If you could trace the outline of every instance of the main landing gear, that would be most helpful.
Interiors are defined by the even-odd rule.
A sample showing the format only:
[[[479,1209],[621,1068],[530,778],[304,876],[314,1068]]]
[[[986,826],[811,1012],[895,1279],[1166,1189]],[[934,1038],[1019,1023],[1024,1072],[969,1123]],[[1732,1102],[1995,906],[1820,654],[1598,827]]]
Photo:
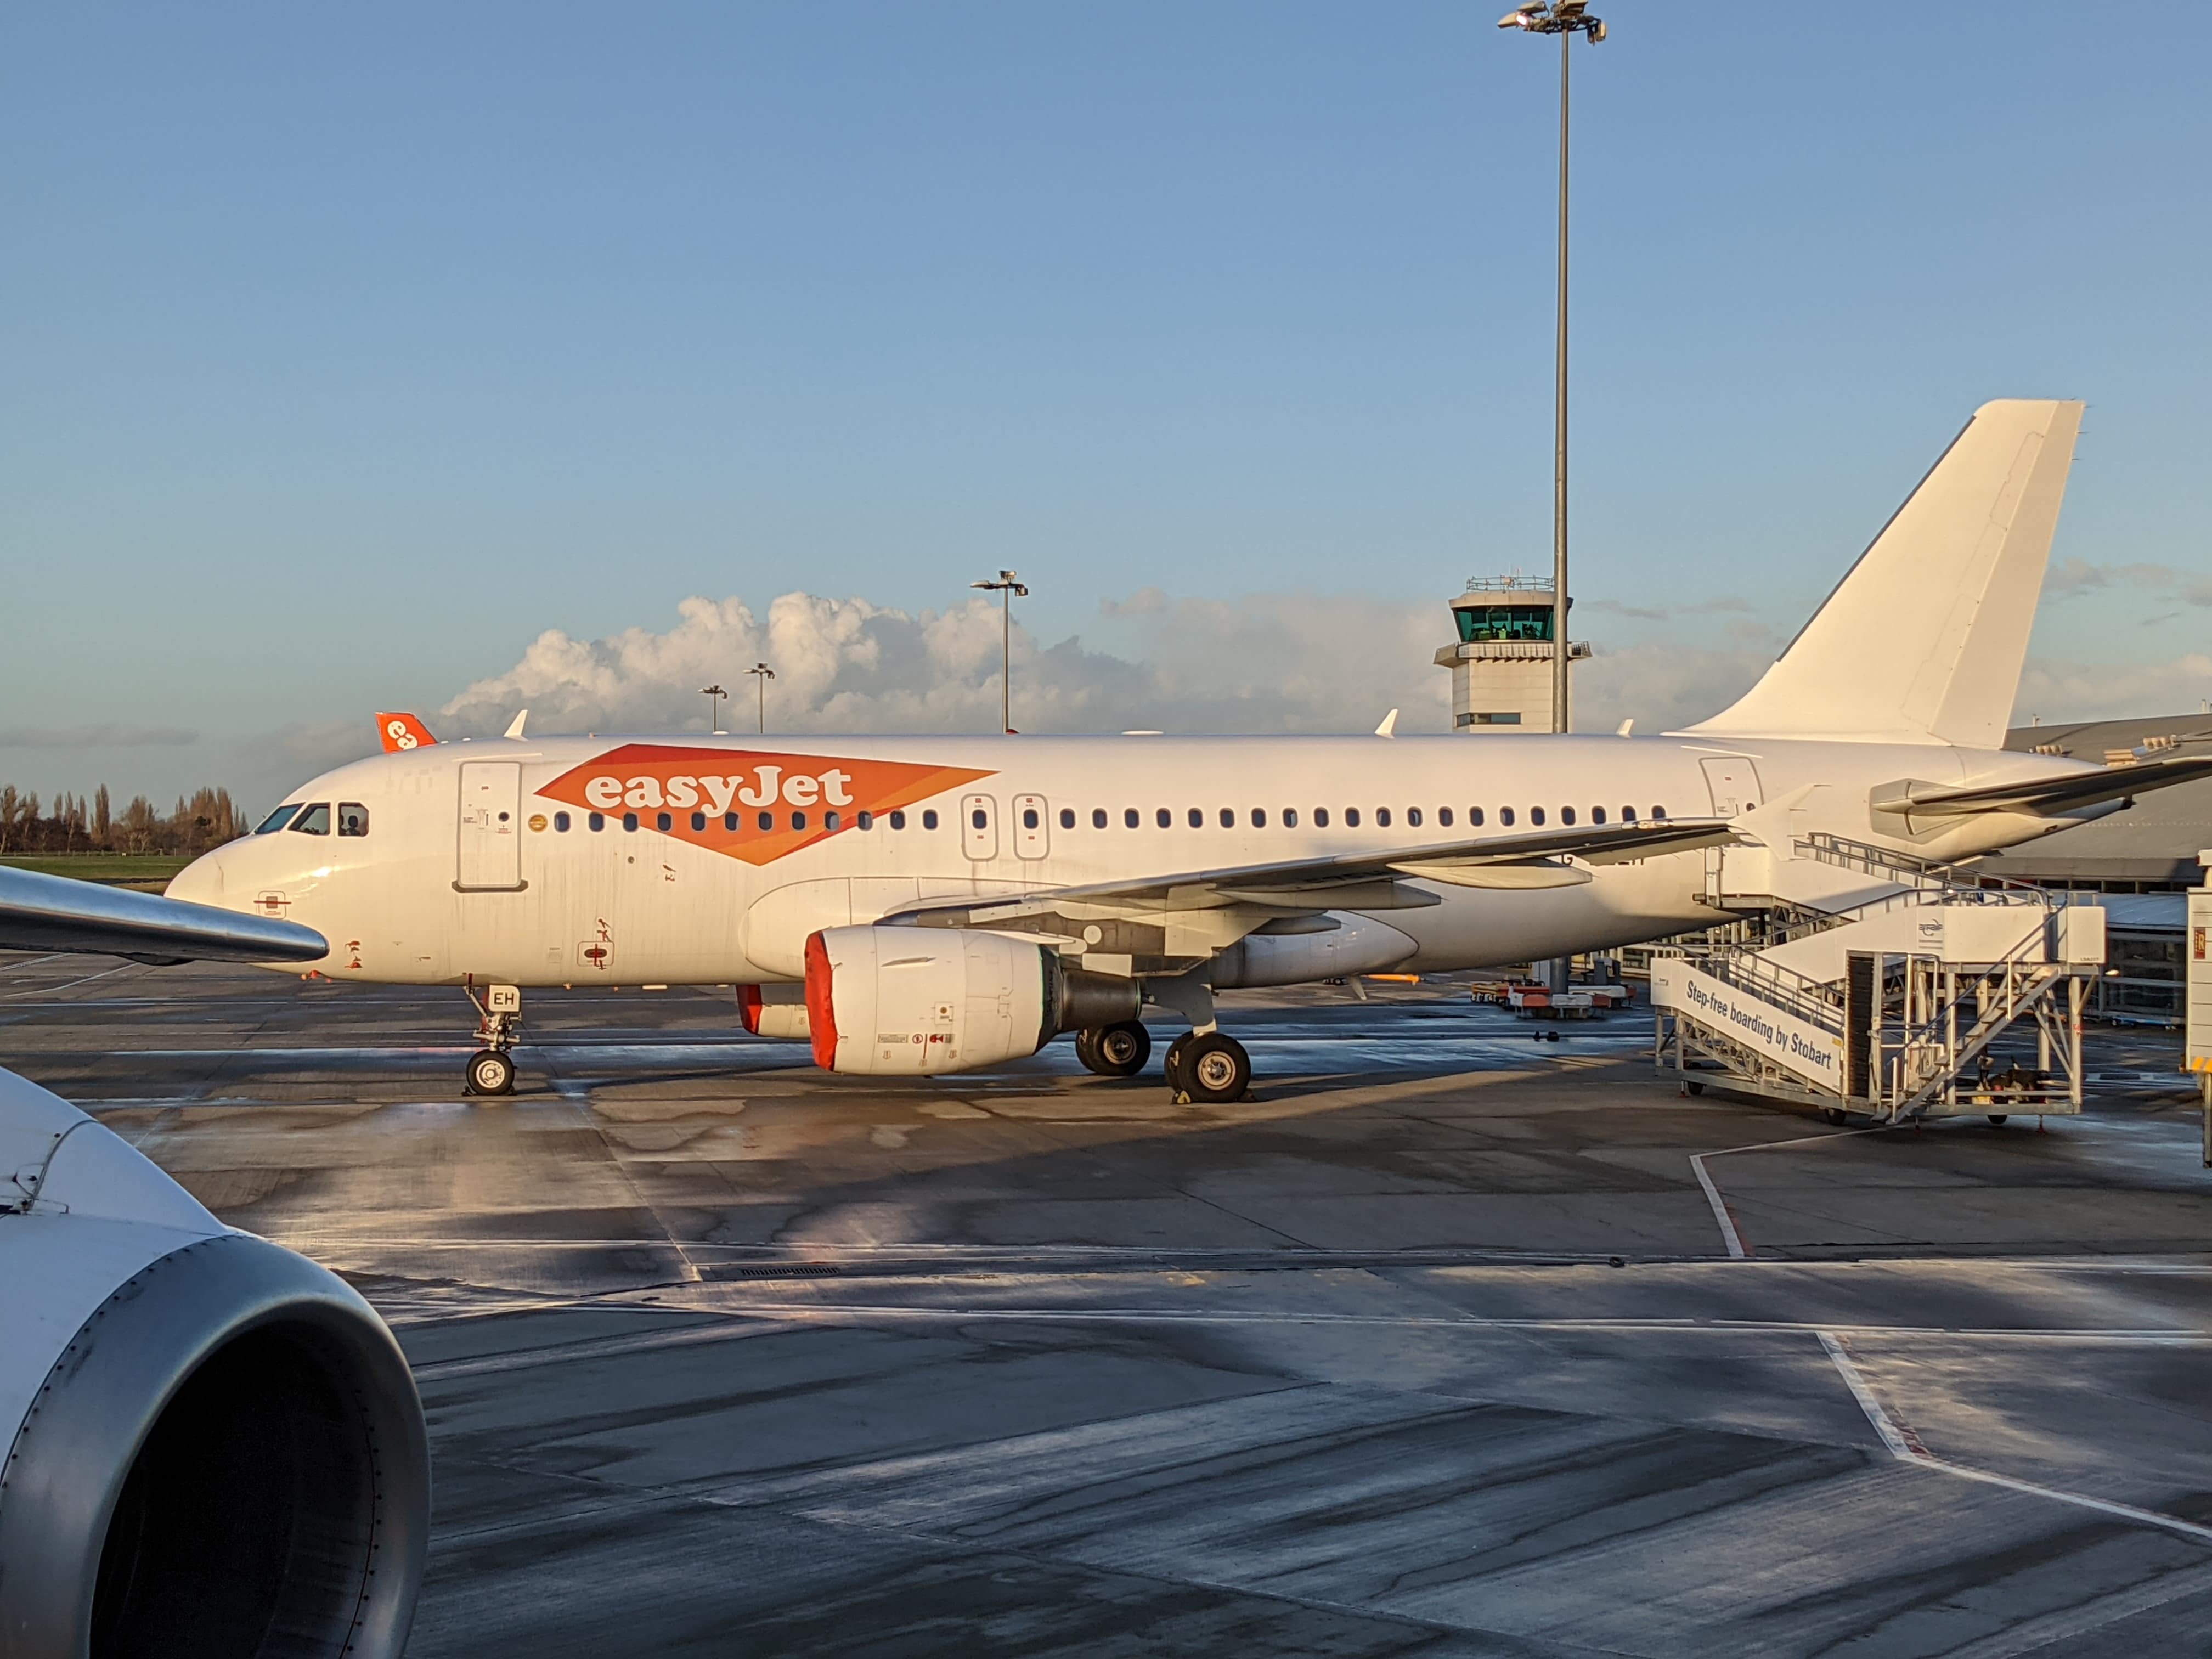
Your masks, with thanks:
[[[1100,1028],[1079,1030],[1075,1046],[1079,1059],[1087,1070],[1102,1076],[1130,1077],[1142,1072],[1151,1055],[1152,1038],[1142,1021],[1130,1020]]]
[[[1166,1054],[1164,1067],[1171,1092],[1179,1103],[1210,1103],[1241,1100],[1250,1087],[1251,1065],[1248,1052],[1238,1041],[1217,1030],[1188,1032],[1171,1044]]]
[[[476,1036],[482,1046],[471,1055],[466,1065],[465,1092],[470,1096],[495,1097],[512,1095],[516,1069],[511,1054],[522,1024],[520,991],[512,985],[489,985],[479,999],[472,977],[465,981],[464,988],[480,1016]]]

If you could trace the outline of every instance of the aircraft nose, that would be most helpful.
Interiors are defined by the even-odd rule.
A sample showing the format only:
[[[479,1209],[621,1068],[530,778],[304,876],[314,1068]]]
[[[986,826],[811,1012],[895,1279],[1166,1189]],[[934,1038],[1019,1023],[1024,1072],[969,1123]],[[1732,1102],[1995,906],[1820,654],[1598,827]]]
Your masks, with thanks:
[[[216,849],[200,856],[172,878],[165,890],[166,896],[188,902],[221,907],[224,902],[224,878],[222,849]]]

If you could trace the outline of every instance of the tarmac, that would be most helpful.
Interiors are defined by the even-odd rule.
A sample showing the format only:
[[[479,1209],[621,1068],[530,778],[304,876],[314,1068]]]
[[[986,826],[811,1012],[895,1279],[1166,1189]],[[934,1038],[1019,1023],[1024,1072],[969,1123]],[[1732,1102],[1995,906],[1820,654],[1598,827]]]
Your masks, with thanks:
[[[1063,1042],[1005,1072],[906,1083],[822,1075],[800,1046],[745,1037],[726,993],[532,993],[517,1095],[471,1101],[459,1092],[471,1015],[459,992],[337,986],[238,969],[0,957],[0,1060],[100,1115],[229,1221],[315,1255],[375,1301],[414,1361],[434,1437],[436,1534],[410,1655],[1896,1655],[2212,1652],[2212,1177],[2172,1035],[2093,1031],[2087,1115],[1873,1132],[1657,1081],[1640,1011],[1544,1040],[1450,984],[1231,994],[1222,1016],[1255,1059],[1251,1100],[1176,1107],[1158,1079],[1093,1079]]]

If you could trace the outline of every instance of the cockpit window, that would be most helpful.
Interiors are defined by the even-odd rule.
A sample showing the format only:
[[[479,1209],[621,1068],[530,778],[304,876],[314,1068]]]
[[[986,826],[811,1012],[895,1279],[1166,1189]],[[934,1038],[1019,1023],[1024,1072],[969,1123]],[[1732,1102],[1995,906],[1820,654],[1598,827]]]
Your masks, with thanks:
[[[258,828],[255,834],[268,834],[282,830],[300,809],[298,803],[289,803],[277,807]]]
[[[337,835],[343,837],[363,837],[368,833],[369,816],[367,807],[360,803],[341,802],[337,809]]]
[[[331,808],[325,802],[305,806],[289,826],[293,832],[320,836],[330,834]]]

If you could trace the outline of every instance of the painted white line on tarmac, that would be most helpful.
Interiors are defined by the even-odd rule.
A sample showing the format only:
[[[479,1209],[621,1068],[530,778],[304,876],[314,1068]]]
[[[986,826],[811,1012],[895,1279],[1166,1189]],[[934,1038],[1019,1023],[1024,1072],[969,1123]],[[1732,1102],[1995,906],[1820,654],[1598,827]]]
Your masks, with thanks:
[[[1966,1466],[1933,1455],[1910,1427],[1897,1421],[1882,1404],[1849,1353],[1844,1341],[1828,1329],[1816,1333],[1825,1351],[1893,1457],[1906,1464],[2092,1510],[2167,1531],[2211,1546],[2212,1528],[2176,1517],[2083,1493],[2069,1492]]]

